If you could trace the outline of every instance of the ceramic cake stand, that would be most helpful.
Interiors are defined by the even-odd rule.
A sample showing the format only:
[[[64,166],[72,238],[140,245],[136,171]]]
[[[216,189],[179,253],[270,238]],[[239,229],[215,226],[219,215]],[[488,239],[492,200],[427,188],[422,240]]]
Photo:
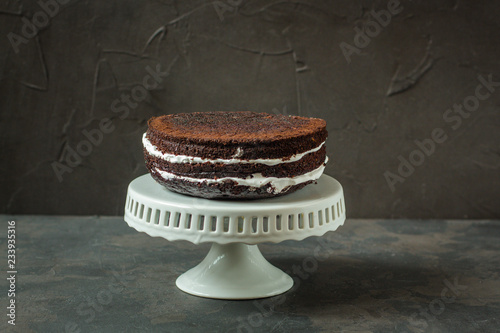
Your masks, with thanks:
[[[201,199],[171,192],[157,183],[148,174],[137,178],[129,184],[124,218],[128,225],[153,237],[162,237],[170,241],[179,240],[186,240],[196,244],[207,242],[213,243],[207,256],[200,264],[180,276],[176,282],[177,287],[190,294],[204,297],[222,299],[250,299],[274,296],[285,292],[293,286],[292,278],[271,264],[263,257],[256,244],[263,242],[280,242],[286,240],[301,240],[310,236],[320,236],[328,231],[335,230],[345,221],[345,210],[342,187],[336,180],[323,174],[316,184],[311,184],[296,192],[281,197],[258,200],[233,201]]]

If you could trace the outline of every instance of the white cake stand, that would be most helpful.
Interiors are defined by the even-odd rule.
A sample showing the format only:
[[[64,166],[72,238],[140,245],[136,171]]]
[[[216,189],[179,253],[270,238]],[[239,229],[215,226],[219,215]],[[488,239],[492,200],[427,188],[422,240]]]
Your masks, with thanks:
[[[154,237],[162,237],[170,241],[185,240],[198,244],[204,242],[213,242],[212,246],[206,258],[198,265],[180,276],[176,282],[177,287],[190,294],[208,298],[227,299],[252,299],[272,296],[287,292],[293,285],[292,278],[271,264],[263,257],[256,244],[263,242],[280,242],[286,240],[301,240],[310,236],[320,236],[329,231],[335,230],[345,222],[345,210],[342,187],[335,179],[323,174],[316,184],[312,184],[294,193],[281,197],[258,200],[234,201],[201,199],[171,192],[157,183],[148,174],[137,178],[129,184],[124,218],[130,227]]]

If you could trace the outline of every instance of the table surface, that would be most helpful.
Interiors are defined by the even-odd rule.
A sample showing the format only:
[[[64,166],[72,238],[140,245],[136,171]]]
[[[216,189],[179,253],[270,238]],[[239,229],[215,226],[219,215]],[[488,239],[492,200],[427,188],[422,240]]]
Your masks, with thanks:
[[[16,220],[16,327],[8,326],[5,314],[0,324],[0,331],[37,332],[211,332],[288,332],[297,331],[318,332],[498,332],[500,328],[500,221],[384,220],[347,220],[344,226],[321,237],[311,237],[302,241],[287,241],[277,244],[262,244],[258,246],[270,262],[291,275],[295,281],[294,288],[283,295],[260,300],[232,301],[206,299],[186,294],[175,287],[175,278],[200,262],[208,251],[210,244],[195,245],[185,241],[169,242],[161,238],[153,238],[128,227],[121,217],[12,216],[2,215],[2,258],[7,256],[7,221]],[[1,281],[2,308],[6,311],[8,285],[4,277]],[[2,265],[6,276],[6,258]]]

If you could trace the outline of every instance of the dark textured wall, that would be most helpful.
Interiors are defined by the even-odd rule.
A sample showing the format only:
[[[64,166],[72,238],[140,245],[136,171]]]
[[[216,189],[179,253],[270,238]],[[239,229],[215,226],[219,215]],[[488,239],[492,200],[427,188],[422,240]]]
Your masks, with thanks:
[[[0,195],[1,213],[121,214],[128,182],[145,172],[140,141],[148,117],[166,113],[217,110],[250,110],[320,117],[328,121],[330,162],[325,172],[337,178],[344,186],[349,217],[491,218],[500,216],[500,22],[500,6],[497,1],[404,1],[398,6],[390,1],[194,1],[141,0],[107,1],[42,1],[43,6],[34,1],[2,1],[0,5],[0,140],[1,154]],[[364,26],[366,37],[359,33]]]

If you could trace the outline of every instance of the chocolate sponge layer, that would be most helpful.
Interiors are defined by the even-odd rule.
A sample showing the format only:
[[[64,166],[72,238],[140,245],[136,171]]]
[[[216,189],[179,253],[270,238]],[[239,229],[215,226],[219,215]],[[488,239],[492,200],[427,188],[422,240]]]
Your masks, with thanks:
[[[282,163],[270,166],[256,163],[236,163],[232,164],[214,163],[207,162],[205,163],[171,163],[157,157],[150,155],[144,148],[144,154],[146,163],[149,169],[158,168],[161,170],[181,176],[185,176],[195,178],[213,178],[232,177],[245,178],[251,174],[260,173],[266,177],[276,177],[280,178],[287,177],[294,177],[315,170],[324,163],[327,149],[323,146],[320,150],[306,155],[298,161],[286,163]]]
[[[326,122],[321,119],[294,116],[274,115],[245,111],[241,112],[200,112],[188,114],[175,114],[156,117],[149,120],[146,136],[161,152],[181,155],[196,156],[206,158],[220,158],[229,159],[236,155],[242,159],[273,158],[281,158],[308,151],[320,145],[327,137]],[[238,147],[242,153],[238,154]]]

